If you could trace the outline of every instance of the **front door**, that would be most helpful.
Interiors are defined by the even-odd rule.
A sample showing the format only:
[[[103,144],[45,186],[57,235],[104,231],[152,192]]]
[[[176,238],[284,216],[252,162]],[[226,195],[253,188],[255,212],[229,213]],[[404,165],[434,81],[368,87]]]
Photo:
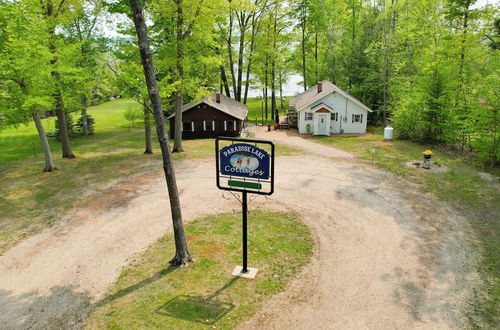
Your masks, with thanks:
[[[330,127],[329,119],[328,121],[330,115],[328,114],[318,114],[318,130],[317,135],[329,135],[329,125]]]

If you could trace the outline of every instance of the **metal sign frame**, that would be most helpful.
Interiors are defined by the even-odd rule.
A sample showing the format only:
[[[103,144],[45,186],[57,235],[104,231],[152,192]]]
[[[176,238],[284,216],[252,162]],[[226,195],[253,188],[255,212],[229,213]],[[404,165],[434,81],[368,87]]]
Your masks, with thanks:
[[[237,276],[243,276],[250,273],[248,266],[247,237],[247,206],[247,194],[249,193],[263,195],[271,195],[274,191],[274,171],[275,145],[270,141],[238,138],[224,137],[216,137],[215,142],[216,170],[216,175],[217,187],[222,190],[241,192],[242,194],[241,202],[242,206],[242,261],[243,265],[240,274]],[[234,176],[221,174],[220,163],[219,155],[220,157],[219,141],[229,141],[233,144],[238,143],[245,143],[252,144],[259,149],[258,144],[265,144],[271,147],[269,170],[270,172],[268,179],[252,178],[245,176]],[[269,191],[261,191],[262,183],[268,184],[270,187]],[[221,178],[228,178],[228,186],[221,186]],[[230,186],[233,177],[235,179],[232,186]],[[238,183],[236,186],[234,182]],[[252,269],[256,272],[258,270]]]
[[[270,141],[250,139],[225,137],[216,137],[215,142],[216,170],[216,180],[218,189],[229,191],[244,192],[263,195],[272,195],[274,191],[274,170],[275,148],[274,143]],[[239,143],[248,143],[258,148],[259,143],[271,146],[271,151],[269,155],[270,159],[270,174],[269,179],[249,178],[249,177],[226,175],[221,173],[220,166],[219,151],[220,153],[220,141],[228,141],[232,144]],[[232,181],[235,185],[231,186],[223,186],[221,183],[221,178],[228,179],[228,181]],[[257,187],[263,184],[267,184],[271,188],[267,191],[263,191]],[[237,185],[242,183],[246,186]],[[254,188],[250,187],[254,185]]]

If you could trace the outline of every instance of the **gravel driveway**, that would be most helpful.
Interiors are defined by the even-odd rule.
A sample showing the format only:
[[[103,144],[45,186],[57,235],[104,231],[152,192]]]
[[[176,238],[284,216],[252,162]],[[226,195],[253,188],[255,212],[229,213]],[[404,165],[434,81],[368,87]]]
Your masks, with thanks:
[[[241,328],[292,329],[441,329],[465,327],[467,304],[479,279],[474,270],[477,257],[469,242],[474,238],[466,220],[458,216],[444,204],[391,174],[362,165],[349,153],[314,143],[291,132],[267,132],[262,128],[255,128],[256,137],[271,140],[303,150],[301,155],[276,158],[276,193],[267,200],[256,198],[249,207],[298,211],[313,233],[317,246],[311,262],[283,293],[276,295],[250,320]],[[0,322],[2,329],[80,327],[91,303],[101,298],[131,258],[170,230],[171,222],[163,174],[159,171],[125,179],[115,184],[105,205],[90,205],[88,209],[72,212],[56,226],[22,242],[0,257]],[[177,163],[177,173],[184,216],[187,221],[202,215],[229,211],[238,208],[237,202],[225,200],[215,186],[214,159]],[[117,187],[127,187],[128,195],[122,195]]]

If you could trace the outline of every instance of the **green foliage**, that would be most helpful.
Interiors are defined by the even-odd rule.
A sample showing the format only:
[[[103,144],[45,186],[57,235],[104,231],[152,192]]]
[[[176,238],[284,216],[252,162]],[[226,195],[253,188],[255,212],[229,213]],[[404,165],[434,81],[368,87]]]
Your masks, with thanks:
[[[93,117],[87,114],[87,131],[88,135],[93,135],[94,133],[94,127],[95,121]],[[79,134],[83,134],[83,116],[82,116],[78,118],[75,128],[75,131]]]
[[[138,108],[134,106],[129,106],[124,113],[124,118],[130,122],[131,123],[131,127],[135,127],[134,126],[135,121],[139,120],[143,115],[143,112]]]
[[[66,114],[65,119],[66,117],[66,124],[68,135],[71,136],[75,134],[75,126],[73,118],[70,114]],[[60,134],[60,125],[58,119],[55,119],[54,126],[55,124],[55,128],[54,135],[59,142]]]

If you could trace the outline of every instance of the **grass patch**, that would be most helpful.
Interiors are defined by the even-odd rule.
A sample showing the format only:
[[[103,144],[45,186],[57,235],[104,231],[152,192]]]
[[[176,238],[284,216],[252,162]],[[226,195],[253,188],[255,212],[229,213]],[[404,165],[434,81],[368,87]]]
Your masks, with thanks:
[[[89,144],[93,144],[96,140],[108,139],[129,130],[129,122],[124,118],[123,113],[130,107],[141,107],[141,105],[134,101],[129,99],[121,99],[104,103],[100,105],[88,108],[88,114],[95,119],[94,136],[73,136],[71,139],[71,144],[75,152]],[[33,158],[33,146],[38,160],[43,162],[43,153],[34,123],[31,120],[27,125],[23,125],[6,129],[0,131],[0,166],[10,162],[28,158]],[[50,117],[42,120],[44,130],[48,133],[54,129],[55,121],[56,117]],[[61,150],[60,142],[56,141],[54,137],[48,138],[51,149],[54,155],[60,154]],[[81,115],[77,113],[70,114],[76,119]],[[138,128],[143,127],[143,122],[138,122],[136,126]],[[57,165],[57,157],[55,160]]]
[[[274,125],[275,121],[273,114],[271,112],[271,98],[269,97],[267,102],[268,104],[268,115],[267,120],[262,110],[264,104],[261,98],[254,97],[252,98],[248,98],[247,101],[248,110],[247,119],[249,122],[260,123],[264,122],[264,124],[270,123]],[[285,97],[283,104],[283,110],[280,105],[279,99],[277,99],[277,104],[279,111],[280,115],[284,115],[289,106],[288,102],[291,97]]]
[[[491,182],[482,178],[479,174],[482,171],[489,171],[496,179],[500,173],[498,169],[483,169],[467,163],[464,159],[439,150],[435,146],[418,144],[407,141],[396,140],[392,142],[383,142],[382,130],[377,130],[372,134],[356,137],[311,137],[314,141],[351,152],[355,154],[366,163],[370,164],[372,160],[371,150],[375,149],[373,160],[374,165],[421,185],[424,191],[431,192],[441,199],[450,203],[469,220],[480,239],[479,245],[484,254],[480,271],[484,278],[486,295],[477,299],[475,310],[475,314],[470,316],[472,326],[481,328],[500,323],[500,257],[500,224],[497,217],[500,212],[500,194],[497,181]],[[405,163],[416,160],[422,160],[422,150],[431,149],[434,153],[432,161],[448,168],[448,172],[438,173],[407,167]]]
[[[201,218],[189,223],[186,227],[190,249],[197,262],[185,268],[170,269],[166,268],[168,259],[174,255],[174,242],[171,234],[166,235],[139,256],[124,270],[107,297],[100,302],[87,320],[87,327],[93,329],[109,328],[120,329],[130,328],[139,329],[150,328],[173,329],[204,329],[209,328],[232,329],[253,315],[271,295],[283,291],[287,283],[309,260],[313,246],[313,241],[307,227],[299,221],[296,214],[253,211],[249,216],[249,265],[260,269],[255,281],[229,276],[235,266],[241,263],[241,214],[223,214]]]
[[[33,158],[32,139],[38,144],[38,138],[34,124],[1,131],[0,136],[0,208],[0,255],[21,240],[52,224],[70,209],[91,205],[105,197],[105,190],[119,186],[127,180],[139,180],[141,175],[154,170],[161,170],[161,156],[157,141],[155,130],[153,128],[153,155],[143,155],[144,147],[143,123],[139,121],[135,123],[135,128],[130,128],[123,115],[129,106],[141,106],[132,100],[121,99],[90,108],[88,112],[95,120],[95,136],[77,137],[71,139],[73,150],[77,158],[69,160],[58,157],[60,150],[60,143],[49,137],[55,164],[58,169],[52,173],[43,173],[44,160],[42,153],[38,153],[37,158]],[[185,152],[172,154],[174,161],[189,159],[214,158],[214,139],[201,139],[183,141]],[[277,145],[277,155],[292,155],[299,152],[295,149]],[[54,118],[46,118],[43,123],[48,132],[52,126]]]

